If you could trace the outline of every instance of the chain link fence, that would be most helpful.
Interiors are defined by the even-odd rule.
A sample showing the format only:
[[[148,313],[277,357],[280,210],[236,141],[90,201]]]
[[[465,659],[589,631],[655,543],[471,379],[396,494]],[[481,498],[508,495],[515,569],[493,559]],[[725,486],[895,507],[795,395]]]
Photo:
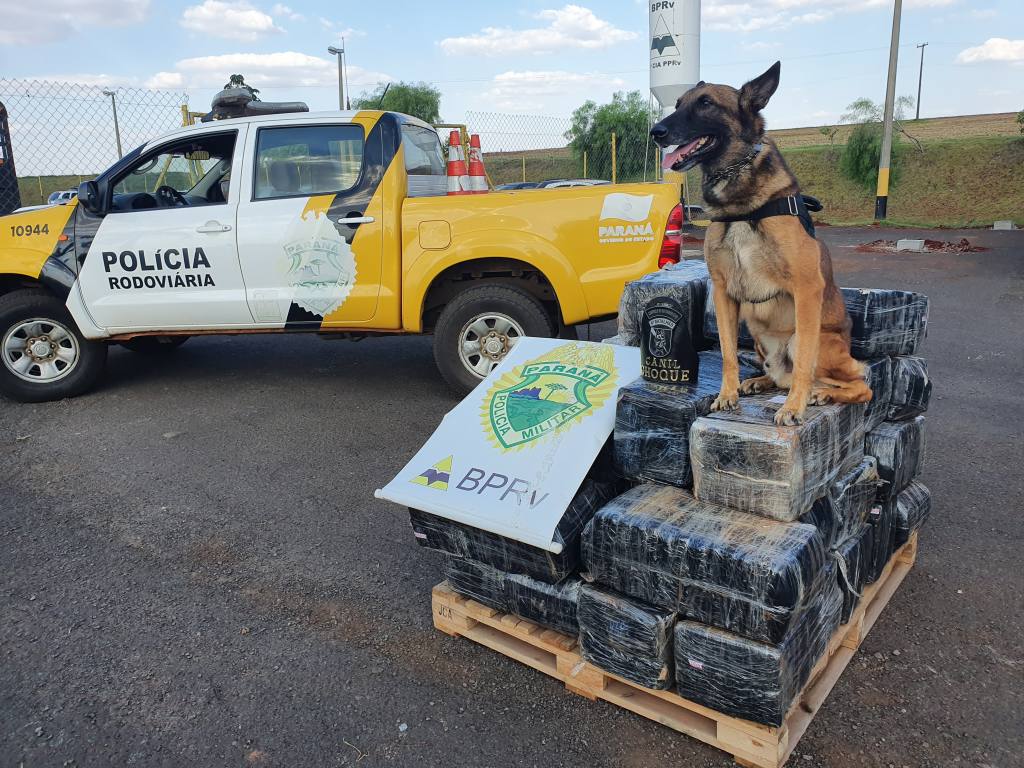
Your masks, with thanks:
[[[161,134],[182,126],[187,118],[187,93],[127,87],[110,88],[66,82],[0,79],[0,103],[6,108],[13,164],[16,169],[21,206],[44,204],[52,192],[75,189],[81,181],[93,178],[116,161],[120,155]]]
[[[523,182],[539,182],[553,179],[582,178],[620,182],[653,181],[660,178],[660,151],[649,139],[647,129],[625,127],[622,131],[607,132],[589,141],[573,140],[573,123],[572,118],[480,112],[466,112],[467,130],[480,134],[488,174],[495,185]]]

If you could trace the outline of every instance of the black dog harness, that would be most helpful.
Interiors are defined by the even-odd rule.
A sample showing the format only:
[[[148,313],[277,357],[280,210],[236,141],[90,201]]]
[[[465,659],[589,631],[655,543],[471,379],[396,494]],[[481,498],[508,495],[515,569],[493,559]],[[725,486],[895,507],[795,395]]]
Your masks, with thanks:
[[[810,196],[798,194],[771,200],[754,211],[740,216],[710,218],[714,222],[732,223],[737,222],[756,222],[768,217],[781,216],[794,216],[798,217],[805,230],[811,237],[815,237],[815,229],[810,213],[823,210],[823,206],[819,200]]]

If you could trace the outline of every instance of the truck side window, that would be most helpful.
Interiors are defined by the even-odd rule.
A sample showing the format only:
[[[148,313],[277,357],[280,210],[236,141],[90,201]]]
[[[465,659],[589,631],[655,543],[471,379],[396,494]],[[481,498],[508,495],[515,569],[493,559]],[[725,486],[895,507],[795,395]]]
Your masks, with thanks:
[[[408,193],[409,197],[444,195],[447,189],[446,163],[439,137],[435,131],[413,125],[402,125],[402,144],[404,152],[406,170],[408,175]]]
[[[355,125],[325,125],[300,127],[261,128],[258,133],[256,158],[254,200],[261,200],[342,192],[351,188],[357,183],[362,165],[364,140],[362,127]]]
[[[195,136],[160,148],[144,155],[133,167],[118,178],[113,188],[113,212],[122,211],[182,206],[201,206],[227,203],[220,183],[230,172],[237,132],[226,133]],[[160,189],[170,190],[170,194],[157,194]]]

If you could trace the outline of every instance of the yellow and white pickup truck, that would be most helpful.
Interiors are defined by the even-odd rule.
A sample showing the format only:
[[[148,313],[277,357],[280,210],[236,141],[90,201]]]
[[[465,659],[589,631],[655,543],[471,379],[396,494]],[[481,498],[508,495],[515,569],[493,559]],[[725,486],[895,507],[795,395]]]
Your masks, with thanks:
[[[171,350],[190,336],[213,333],[311,331],[326,334],[434,333],[435,358],[442,375],[456,390],[469,390],[501,360],[520,336],[554,336],[576,324],[614,315],[624,283],[678,259],[681,216],[678,188],[667,184],[641,184],[444,196],[446,165],[438,135],[430,125],[408,116],[385,111],[280,114],[226,119],[184,128],[138,147],[93,181],[82,183],[77,201],[0,217],[0,392],[19,401],[39,401],[77,395],[92,386],[101,374],[110,342],[139,351]]]

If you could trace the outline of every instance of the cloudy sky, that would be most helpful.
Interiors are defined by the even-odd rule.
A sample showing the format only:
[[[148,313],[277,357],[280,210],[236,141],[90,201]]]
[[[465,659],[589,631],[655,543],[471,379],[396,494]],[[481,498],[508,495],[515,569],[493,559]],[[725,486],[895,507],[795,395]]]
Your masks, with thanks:
[[[0,78],[41,78],[111,85],[140,85],[188,92],[194,109],[202,109],[230,73],[240,72],[269,99],[303,99],[316,109],[336,105],[336,68],[326,46],[347,40],[350,88],[357,93],[387,79],[428,80],[441,89],[443,118],[461,122],[467,110],[566,116],[585,99],[606,100],[615,90],[648,89],[647,4],[631,0],[580,0],[573,4],[543,0],[515,0],[448,3],[399,1],[355,3],[348,0],[292,0],[287,4],[255,0],[205,0],[190,2],[129,0],[0,0]],[[883,98],[892,0],[703,0],[702,78],[738,85],[780,58],[783,62],[782,86],[767,113],[771,125],[781,127],[834,122],[849,102],[860,96]],[[1024,107],[1024,4],[1019,0],[904,0],[898,94],[916,92],[918,44],[927,41],[922,116],[1018,110]]]

